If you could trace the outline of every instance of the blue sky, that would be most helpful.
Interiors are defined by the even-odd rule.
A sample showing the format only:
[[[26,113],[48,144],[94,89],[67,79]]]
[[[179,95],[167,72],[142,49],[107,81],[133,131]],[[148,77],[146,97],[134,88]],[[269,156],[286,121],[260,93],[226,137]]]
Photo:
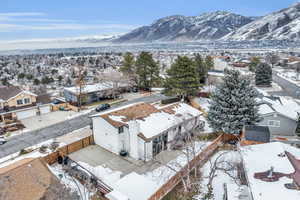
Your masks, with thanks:
[[[198,15],[204,12],[223,10],[229,11],[248,16],[258,16],[287,7],[298,1],[292,0],[195,0],[110,0],[106,1],[102,0],[1,0],[0,11],[0,41],[15,40],[23,40],[39,38],[59,38],[122,33],[127,32],[141,25],[146,25],[151,23],[158,18],[176,14],[180,14],[189,16]]]

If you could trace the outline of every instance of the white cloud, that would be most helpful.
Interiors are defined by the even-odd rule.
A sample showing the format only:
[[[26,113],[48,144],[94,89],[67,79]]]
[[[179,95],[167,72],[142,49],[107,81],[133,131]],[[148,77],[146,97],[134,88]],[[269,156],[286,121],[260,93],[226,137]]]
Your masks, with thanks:
[[[130,25],[118,24],[113,23],[93,24],[86,24],[88,23],[83,24],[78,22],[74,20],[59,19],[43,18],[48,14],[40,12],[12,12],[10,13],[0,13],[0,32],[27,31],[40,31],[63,30],[97,30],[110,29],[114,29],[131,30],[137,26]]]
[[[0,22],[0,32],[11,32],[18,31],[35,30],[39,31],[48,30],[92,30],[111,29],[132,29],[136,27],[136,26],[131,25],[117,24],[85,24],[65,23],[55,24],[35,25],[30,25],[10,24],[1,24]]]
[[[18,17],[33,16],[43,16],[47,14],[40,12],[11,12],[9,13],[0,13],[0,17]]]

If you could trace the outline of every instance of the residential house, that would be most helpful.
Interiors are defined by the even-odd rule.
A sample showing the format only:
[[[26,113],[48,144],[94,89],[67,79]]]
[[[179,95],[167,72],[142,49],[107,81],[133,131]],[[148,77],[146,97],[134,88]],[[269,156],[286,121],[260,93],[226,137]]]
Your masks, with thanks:
[[[207,85],[216,85],[222,82],[224,80],[222,80],[224,76],[224,71],[218,70],[209,70],[208,73],[206,84]]]
[[[111,98],[119,94],[121,90],[126,90],[128,86],[127,84],[118,84],[111,82],[102,82],[104,83],[99,83],[91,85],[85,85],[81,87],[78,86],[74,87],[66,87],[63,92],[66,101],[73,104],[78,104],[80,99],[79,96],[81,96],[81,104],[96,102],[104,98]]]
[[[268,126],[264,126],[248,125],[249,126],[244,126],[241,139],[241,145],[243,146],[248,145],[261,144],[270,142],[270,131]]]
[[[258,100],[260,104],[259,109],[259,113],[263,119],[257,124],[263,126],[268,126],[272,136],[295,136],[296,127],[297,127],[298,112],[300,112],[300,108],[299,104],[292,99],[288,99],[283,97],[267,96],[263,96]]]
[[[114,153],[118,154],[126,152],[131,157],[138,160],[142,160],[146,161],[150,160],[163,150],[170,149],[179,136],[184,136],[186,132],[195,127],[199,126],[203,126],[203,121],[199,120],[202,113],[198,110],[184,103],[175,103],[166,105],[143,103],[137,103],[98,115],[92,116],[93,129],[94,139],[96,144]]]
[[[0,89],[0,123],[4,121],[6,119],[24,119],[30,117],[35,116],[40,113],[41,114],[47,113],[51,111],[51,107],[49,103],[45,104],[45,99],[43,96],[37,97],[39,96],[35,94],[28,91],[23,90],[18,87],[14,86],[1,86]],[[38,101],[41,100],[43,101]]]
[[[284,143],[276,142],[241,147],[240,151],[242,156],[245,175],[251,199],[254,200],[277,200],[281,199],[294,200],[299,199],[300,190],[300,149]]]
[[[52,199],[61,199],[68,200],[79,199],[79,195],[70,192],[65,186],[61,184],[59,180],[49,169],[46,163],[40,158],[25,158],[25,159],[17,161],[7,166],[0,168],[0,190],[1,188],[0,197],[1,200],[29,200]]]

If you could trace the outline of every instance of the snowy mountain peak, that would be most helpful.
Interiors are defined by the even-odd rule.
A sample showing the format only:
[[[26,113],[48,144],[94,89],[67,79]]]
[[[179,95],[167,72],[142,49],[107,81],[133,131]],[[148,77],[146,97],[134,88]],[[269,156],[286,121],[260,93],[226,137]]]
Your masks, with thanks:
[[[252,22],[229,34],[221,39],[228,40],[300,40],[300,1],[287,8],[272,13],[258,19]]]
[[[159,19],[154,22],[149,26],[144,26],[134,30],[131,32],[120,37],[116,42],[141,42],[164,41],[183,41],[206,40],[213,40],[218,39],[224,36],[242,26],[253,21],[250,18],[235,14],[225,11],[218,11],[214,12],[206,13],[198,16],[190,16],[174,15]]]

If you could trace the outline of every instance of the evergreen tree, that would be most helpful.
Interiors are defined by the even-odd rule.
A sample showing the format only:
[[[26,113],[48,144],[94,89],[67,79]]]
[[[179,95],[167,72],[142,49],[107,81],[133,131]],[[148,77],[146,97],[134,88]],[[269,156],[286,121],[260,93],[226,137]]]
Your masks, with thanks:
[[[298,113],[297,125],[295,133],[299,136],[300,136],[300,114]]]
[[[219,132],[223,132],[231,134],[240,134],[241,131],[244,125],[252,125],[259,121],[260,118],[258,114],[258,105],[256,99],[258,94],[254,87],[250,84],[250,80],[242,76],[239,71],[225,69],[225,75],[223,79],[223,83],[218,86],[212,94],[211,99],[211,103],[209,108],[208,117],[208,123],[215,131]]]
[[[168,70],[167,71],[167,76],[165,88],[166,88],[166,93],[170,95],[174,95],[179,96],[183,98],[193,95],[195,95],[199,89],[200,83],[199,85],[199,81],[198,72],[195,63],[193,60],[185,56],[178,56],[174,63],[172,64],[170,69]]]
[[[128,52],[123,56],[123,60],[122,65],[120,68],[120,72],[121,72],[126,76],[128,77],[131,83],[135,86],[138,84],[136,68],[135,63],[135,59],[133,54],[129,52]]]
[[[155,62],[151,54],[147,52],[141,52],[136,61],[136,67],[138,78],[138,82],[139,88],[146,90],[151,90],[152,86],[159,80],[159,67],[158,63]]]
[[[120,70],[122,73],[129,74],[135,73],[136,69],[135,71],[135,62],[133,54],[129,52],[127,52],[123,57],[122,67],[121,65]]]
[[[208,70],[207,66],[204,61],[201,55],[200,54],[196,54],[194,60],[196,68],[198,73],[199,83],[205,83],[206,78],[207,76]]]
[[[255,84],[258,86],[271,86],[272,80],[272,69],[269,64],[264,63],[262,63],[258,65],[255,72]]]
[[[35,85],[39,85],[40,84],[40,80],[38,79],[34,79],[33,84]]]
[[[214,60],[212,56],[206,56],[205,61],[206,69],[209,70],[214,68]]]
[[[251,61],[249,65],[249,69],[251,72],[255,72],[257,67],[260,63],[260,59],[257,57],[253,57],[252,56]]]

